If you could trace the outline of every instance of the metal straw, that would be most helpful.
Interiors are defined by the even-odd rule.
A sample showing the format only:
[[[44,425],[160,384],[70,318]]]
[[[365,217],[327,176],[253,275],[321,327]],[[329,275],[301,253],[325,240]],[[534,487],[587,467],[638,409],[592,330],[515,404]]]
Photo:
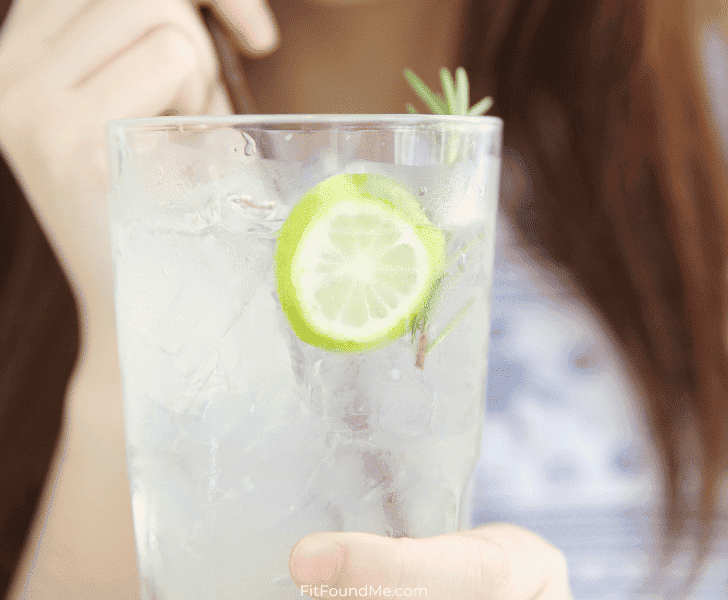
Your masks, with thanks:
[[[229,34],[210,9],[203,6],[200,10],[202,18],[209,32],[217,53],[224,85],[235,114],[256,114],[258,110],[244,73],[244,62]]]

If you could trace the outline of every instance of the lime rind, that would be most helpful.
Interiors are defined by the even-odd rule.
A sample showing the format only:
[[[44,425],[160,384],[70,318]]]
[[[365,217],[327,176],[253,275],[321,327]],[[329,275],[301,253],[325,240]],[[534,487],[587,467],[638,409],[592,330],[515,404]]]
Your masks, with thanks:
[[[442,271],[444,263],[444,240],[441,232],[430,223],[415,197],[393,179],[369,173],[365,174],[342,174],[331,177],[309,190],[295,206],[279,232],[275,254],[275,277],[281,306],[295,334],[304,342],[331,351],[350,353],[379,347],[403,336],[411,327],[418,313],[426,303]],[[322,236],[338,234],[324,230],[338,217],[354,219],[353,225],[366,228],[367,224],[397,224],[399,243],[394,245],[383,242],[384,252],[389,251],[393,256],[375,258],[376,265],[384,261],[386,272],[353,290],[344,280],[338,281],[327,272],[327,261],[313,260],[321,255],[323,245]],[[377,286],[375,280],[390,277],[389,285],[396,287],[399,279],[412,279],[413,272],[416,278],[412,286],[417,292],[408,296],[406,292],[397,297],[384,285]],[[337,251],[346,253],[346,234],[340,232]],[[352,314],[348,316],[337,312],[336,304],[351,305]],[[359,311],[368,310],[369,323],[357,322],[357,306]],[[377,234],[367,242],[376,246]],[[327,326],[327,321],[338,320],[335,326]],[[382,240],[386,239],[387,231],[382,231]]]

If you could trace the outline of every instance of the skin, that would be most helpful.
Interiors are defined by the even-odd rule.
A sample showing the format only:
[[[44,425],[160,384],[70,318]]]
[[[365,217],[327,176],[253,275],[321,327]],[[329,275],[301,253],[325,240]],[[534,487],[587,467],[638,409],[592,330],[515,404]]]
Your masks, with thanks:
[[[68,388],[65,422],[56,458],[26,553],[9,598],[36,597],[47,599],[138,598],[132,522],[126,474],[120,387],[111,287],[111,266],[105,197],[108,186],[104,126],[109,119],[158,115],[171,110],[183,115],[231,113],[219,79],[215,52],[192,3],[187,0],[16,0],[0,37],[0,144],[66,274],[79,305],[82,331],[81,355]],[[249,60],[248,76],[261,112],[400,112],[412,97],[401,76],[403,66],[411,67],[435,87],[438,67],[453,67],[457,49],[450,32],[459,30],[465,4],[464,0],[272,1],[276,23],[267,4],[260,0],[219,0],[210,4]],[[346,533],[320,533],[305,537],[291,550],[290,571],[297,585],[427,587],[429,599],[522,599],[561,600],[571,597],[563,554],[535,534],[506,524],[491,524],[472,531],[415,540]],[[322,21],[331,35],[316,35]],[[427,52],[421,52],[422,38],[431,41]]]

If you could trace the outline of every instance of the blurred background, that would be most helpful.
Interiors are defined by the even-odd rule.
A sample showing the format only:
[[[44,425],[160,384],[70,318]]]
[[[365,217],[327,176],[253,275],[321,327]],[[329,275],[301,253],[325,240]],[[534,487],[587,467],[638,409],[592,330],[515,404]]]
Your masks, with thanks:
[[[656,590],[669,594],[670,586],[686,575],[691,547],[682,548],[665,573],[675,579],[656,582],[647,577],[660,550],[657,541],[660,530],[659,463],[652,447],[636,389],[606,329],[577,290],[537,266],[518,244],[512,225],[501,215],[498,225],[490,343],[487,406],[480,463],[477,473],[473,525],[494,520],[510,521],[537,532],[564,551],[568,559],[575,599],[604,600],[657,597]],[[717,129],[721,131],[725,150],[728,140],[728,55],[724,30],[715,24],[704,29],[701,46]],[[728,485],[723,484],[722,512],[716,526],[718,539],[690,598],[706,600],[728,596]],[[527,195],[530,183],[518,178],[528,170],[508,168],[519,157],[505,149],[501,195]]]
[[[578,294],[535,265],[516,244],[511,225],[501,217],[498,230],[490,344],[487,406],[479,466],[476,473],[473,525],[495,520],[515,523],[542,535],[567,555],[572,587],[576,600],[625,600],[631,598],[658,598],[654,591],[671,582],[653,582],[647,578],[659,552],[658,537],[661,532],[658,464],[634,388],[607,332]],[[691,598],[705,600],[726,597],[726,562],[728,555],[728,511],[724,511],[717,524],[718,536],[713,555],[709,557]],[[690,548],[686,548],[667,570],[678,580],[686,575]]]

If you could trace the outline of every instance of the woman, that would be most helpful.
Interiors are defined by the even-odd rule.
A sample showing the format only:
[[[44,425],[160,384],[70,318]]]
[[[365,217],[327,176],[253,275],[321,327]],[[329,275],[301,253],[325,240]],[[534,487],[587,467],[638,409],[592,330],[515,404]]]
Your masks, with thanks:
[[[400,75],[405,65],[432,81],[439,66],[464,64],[473,79],[473,96],[494,95],[497,115],[505,118],[509,168],[526,170],[535,192],[523,202],[502,200],[539,258],[547,265],[575,278],[624,348],[625,358],[639,380],[664,465],[669,533],[686,523],[691,491],[680,483],[692,465],[701,467],[699,522],[709,526],[719,475],[724,472],[726,423],[725,256],[722,162],[701,84],[696,31],[712,14],[697,12],[688,1],[670,2],[503,0],[490,2],[370,1],[351,6],[341,1],[270,2],[279,23],[281,46],[277,53],[250,62],[248,74],[260,112],[399,112],[411,97]],[[67,455],[55,491],[39,551],[34,589],[43,597],[134,597],[133,575],[91,576],[108,557],[132,556],[125,480],[103,195],[105,188],[103,125],[110,118],[178,112],[183,114],[224,113],[230,109],[217,77],[214,52],[194,10],[186,0],[84,3],[19,0],[0,37],[0,141],[7,161],[61,263],[80,309],[81,341],[76,347],[72,298],[22,198],[8,204],[13,259],[3,271],[2,358],[4,365],[0,419],[2,451],[0,522],[13,544],[3,544],[3,577],[12,575],[59,429],[60,409],[67,382]],[[567,598],[569,593],[563,556],[539,538],[514,526],[492,525],[466,533],[423,540],[395,540],[357,534],[309,535],[292,551],[291,572],[299,585],[372,583],[373,572],[392,587],[427,586],[431,597]],[[262,4],[220,0],[215,6],[249,56],[258,57],[276,46],[276,28]],[[80,496],[85,503],[81,514],[71,506]],[[118,535],[108,524],[120,515]],[[72,378],[71,371],[77,350],[81,357]]]

